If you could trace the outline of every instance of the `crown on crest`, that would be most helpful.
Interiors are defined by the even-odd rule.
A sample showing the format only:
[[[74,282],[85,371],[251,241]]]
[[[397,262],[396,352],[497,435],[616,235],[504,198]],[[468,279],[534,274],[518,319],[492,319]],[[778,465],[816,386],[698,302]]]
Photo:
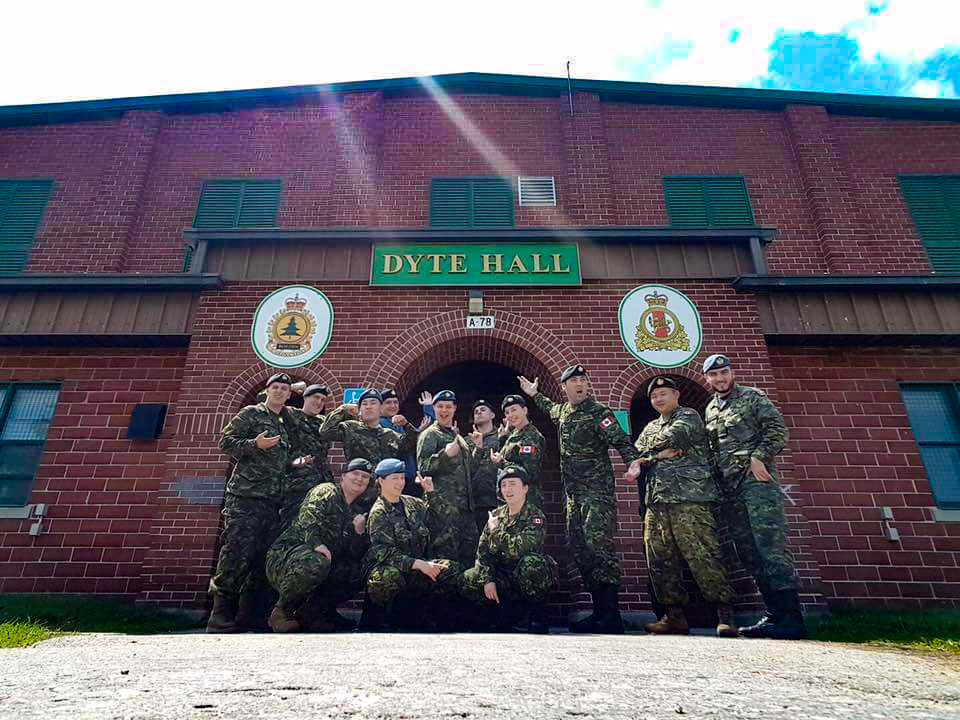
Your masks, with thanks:
[[[665,307],[669,301],[667,295],[659,294],[655,291],[651,294],[644,296],[645,301],[651,306],[660,306]]]
[[[302,311],[306,307],[307,301],[299,297],[296,293],[294,297],[284,299],[287,310],[293,310]]]

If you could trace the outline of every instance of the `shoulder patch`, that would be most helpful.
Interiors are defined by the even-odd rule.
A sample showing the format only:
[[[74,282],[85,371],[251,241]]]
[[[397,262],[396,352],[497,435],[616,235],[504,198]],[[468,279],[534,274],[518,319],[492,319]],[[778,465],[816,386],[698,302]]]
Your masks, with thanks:
[[[616,420],[613,416],[609,416],[600,421],[600,426],[602,429],[606,429],[616,424]]]
[[[519,452],[522,454],[535,454],[536,450],[536,447],[531,445],[525,445],[521,446]]]

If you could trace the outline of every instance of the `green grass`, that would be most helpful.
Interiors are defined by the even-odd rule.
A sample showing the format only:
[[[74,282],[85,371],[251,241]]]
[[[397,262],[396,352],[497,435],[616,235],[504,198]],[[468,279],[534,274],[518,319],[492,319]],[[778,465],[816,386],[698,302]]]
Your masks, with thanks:
[[[60,634],[92,632],[111,632],[131,634],[152,634],[196,629],[203,625],[200,621],[187,617],[138,608],[118,601],[49,596],[0,596],[0,648],[27,646]]]
[[[824,641],[878,645],[882,646],[960,655],[960,611],[884,611],[836,610],[831,614],[809,622],[812,639]]]

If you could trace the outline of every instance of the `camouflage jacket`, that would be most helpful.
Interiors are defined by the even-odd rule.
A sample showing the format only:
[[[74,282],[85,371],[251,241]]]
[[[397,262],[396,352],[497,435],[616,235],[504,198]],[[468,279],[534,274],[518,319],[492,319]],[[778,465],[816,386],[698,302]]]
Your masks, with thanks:
[[[492,508],[497,506],[500,502],[497,495],[497,477],[498,467],[490,458],[491,450],[497,451],[500,447],[500,440],[497,430],[494,429],[484,435],[482,448],[477,448],[470,435],[464,438],[469,446],[473,459],[474,472],[472,477],[473,503],[474,508]]]
[[[401,433],[379,425],[372,428],[353,418],[346,405],[342,405],[326,416],[320,428],[319,435],[321,441],[329,443],[335,441],[342,443],[344,455],[347,463],[356,458],[364,458],[376,466],[382,459],[391,458],[404,460],[405,456],[412,451],[417,440],[417,432],[408,425],[404,427],[405,432]],[[371,481],[370,485],[359,501],[362,507],[370,508],[379,494],[375,483]]]
[[[561,473],[565,490],[568,495],[586,490],[601,491],[605,494],[613,495],[615,482],[608,448],[616,449],[626,464],[638,459],[639,454],[609,408],[589,398],[574,407],[569,402],[555,403],[542,393],[537,393],[533,401],[557,424],[558,430]]]
[[[382,496],[376,500],[368,516],[367,529],[371,544],[364,560],[364,567],[367,574],[375,568],[381,566],[391,567],[404,572],[411,571],[415,559],[426,559],[430,540],[426,517],[427,513],[426,503],[421,499],[402,494],[398,502],[389,504]]]
[[[512,429],[509,433],[501,442],[500,452],[504,460],[504,465],[508,464],[521,466],[527,473],[529,487],[539,488],[541,484],[539,476],[543,457],[545,438],[532,423],[528,423],[523,429]]]
[[[358,536],[353,525],[354,517],[359,514],[355,505],[348,505],[340,485],[332,483],[323,483],[310,490],[306,496],[294,521],[280,536],[274,544],[272,550],[285,550],[304,545],[313,548],[324,544],[330,551],[335,562],[340,554],[355,558],[362,557],[368,543],[366,533]]]
[[[526,502],[520,512],[511,518],[507,505],[502,505],[492,512],[493,517],[497,518],[497,528],[491,531],[489,524],[485,526],[479,542],[476,559],[479,581],[483,583],[493,581],[497,572],[511,572],[525,555],[543,552],[546,533],[546,525],[544,512]]]
[[[226,487],[227,492],[243,497],[280,499],[283,492],[286,474],[290,471],[290,464],[294,458],[293,446],[296,423],[289,408],[285,407],[278,414],[271,411],[264,403],[243,407],[223,429],[219,447],[236,463]],[[272,448],[262,450],[256,447],[255,437],[265,431],[269,437],[280,435],[280,442]]]
[[[296,408],[288,408],[295,422],[295,431],[292,438],[293,444],[292,459],[312,454],[314,459],[312,464],[289,472],[286,480],[285,495],[290,494],[304,493],[318,484],[334,481],[328,458],[330,443],[320,439],[319,432],[325,416],[311,416]]]
[[[656,503],[711,503],[719,500],[705,426],[698,413],[691,408],[679,407],[666,418],[659,417],[648,423],[638,437],[635,444],[644,461],[649,463],[646,478],[645,504],[649,506]],[[683,452],[682,456],[670,459],[658,460],[652,459],[658,452],[669,447]]]
[[[725,489],[734,489],[745,480],[749,483],[753,476],[749,471],[750,459],[756,456],[776,479],[775,458],[785,447],[788,437],[788,432],[782,415],[779,411],[761,390],[746,386],[736,385],[726,399],[716,395],[707,405],[705,413],[708,438]]]
[[[473,501],[473,475],[476,463],[466,439],[451,428],[445,428],[435,422],[420,433],[417,445],[417,463],[419,472],[423,475],[432,477],[435,490],[428,499],[429,504],[439,503],[463,511],[471,511],[475,509]],[[444,448],[450,441],[456,441],[460,446],[460,453],[452,458],[445,453]]]

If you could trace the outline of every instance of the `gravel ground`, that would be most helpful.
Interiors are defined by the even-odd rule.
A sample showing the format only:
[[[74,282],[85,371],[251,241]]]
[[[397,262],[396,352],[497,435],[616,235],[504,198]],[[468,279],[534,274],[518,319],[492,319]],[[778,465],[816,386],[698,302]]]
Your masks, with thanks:
[[[960,718],[960,664],[953,659],[809,642],[722,640],[710,637],[459,635],[182,635],[154,636],[90,635],[57,638],[30,648],[0,650],[0,715],[4,718],[306,718],[582,718],[756,718],[768,719]]]

